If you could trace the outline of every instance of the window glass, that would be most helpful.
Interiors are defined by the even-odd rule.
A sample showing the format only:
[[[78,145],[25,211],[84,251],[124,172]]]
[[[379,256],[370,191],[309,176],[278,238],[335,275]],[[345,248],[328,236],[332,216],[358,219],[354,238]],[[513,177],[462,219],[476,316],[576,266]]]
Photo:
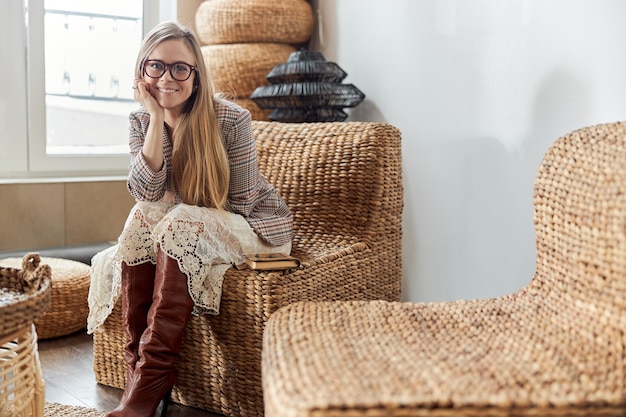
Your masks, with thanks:
[[[143,0],[44,0],[46,151],[47,155],[86,155],[128,154],[128,113],[138,106],[132,96],[135,58],[142,38],[143,18]]]

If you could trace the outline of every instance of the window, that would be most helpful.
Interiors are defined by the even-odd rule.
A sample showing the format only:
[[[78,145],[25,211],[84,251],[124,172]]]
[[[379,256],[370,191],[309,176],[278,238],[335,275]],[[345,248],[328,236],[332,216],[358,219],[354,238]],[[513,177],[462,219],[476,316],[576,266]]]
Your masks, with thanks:
[[[55,177],[125,175],[128,167],[128,113],[138,105],[132,98],[132,87],[136,54],[146,28],[151,28],[159,21],[176,18],[172,14],[174,0],[25,0],[7,2],[0,17],[0,60],[5,63],[0,80],[0,179]]]
[[[127,135],[128,113],[138,106],[133,99],[132,90],[135,57],[143,35],[142,25],[143,9],[142,0],[102,0],[96,1],[44,0],[45,97],[46,115],[46,154],[51,155],[82,155],[115,154],[128,155]]]

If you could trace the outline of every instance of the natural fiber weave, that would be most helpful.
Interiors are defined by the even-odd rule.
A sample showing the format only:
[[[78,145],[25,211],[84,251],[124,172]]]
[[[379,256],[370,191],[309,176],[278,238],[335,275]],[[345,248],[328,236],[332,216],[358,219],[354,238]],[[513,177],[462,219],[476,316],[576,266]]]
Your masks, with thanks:
[[[28,327],[42,314],[49,308],[50,300],[50,281],[51,271],[48,265],[40,264],[41,258],[37,253],[30,253],[23,256],[21,268],[0,266],[0,338]]]
[[[234,102],[250,111],[251,113],[252,120],[261,121],[269,121],[269,115],[272,110],[265,109],[261,109],[255,102],[250,99],[246,97],[238,97],[233,99]]]
[[[265,78],[274,66],[286,60],[295,49],[291,45],[272,43],[249,43],[247,44],[217,45],[202,46],[202,52],[209,70],[209,75],[215,84],[217,91],[226,93],[235,97],[249,97],[258,86],[270,84]]]
[[[103,417],[106,413],[91,408],[76,406],[65,405],[57,403],[51,403],[45,402],[45,411],[44,416],[47,417]]]
[[[377,123],[332,123],[288,124],[254,121],[260,168],[271,183],[275,185],[294,213],[295,233],[292,253],[303,262],[298,270],[283,272],[260,272],[230,269],[225,276],[220,315],[192,317],[185,334],[173,397],[174,401],[231,416],[263,416],[261,369],[262,334],[267,320],[278,308],[299,300],[365,300],[374,299],[399,300],[401,281],[401,222],[403,203],[400,132],[390,125]],[[111,316],[94,334],[94,367],[98,383],[120,387],[124,386],[123,339],[119,304]]]
[[[278,1],[256,0],[212,0],[202,2],[197,9],[195,17],[196,29],[198,36],[203,44],[219,44],[269,42],[292,44],[300,44],[306,42],[313,32],[314,18],[311,6],[306,0],[284,0]]]
[[[37,348],[37,335],[32,323],[11,334],[0,337],[0,417],[39,417],[43,416],[45,389]]]
[[[60,258],[42,257],[40,261],[50,266],[51,270],[51,282],[50,305],[47,311],[40,316],[35,322],[39,339],[46,339],[70,334],[86,327],[88,308],[87,300],[90,282],[90,266],[83,263]],[[0,265],[11,267],[18,267],[21,261],[19,258],[6,258],[0,260]]]
[[[427,303],[350,302],[293,304],[275,313],[268,321],[263,343],[263,381],[266,417],[333,416],[478,416],[539,416],[626,415],[626,337],[626,139],[626,124],[617,123],[588,127],[562,137],[548,151],[538,171],[534,192],[537,263],[535,276],[526,287],[513,294],[485,300]]]

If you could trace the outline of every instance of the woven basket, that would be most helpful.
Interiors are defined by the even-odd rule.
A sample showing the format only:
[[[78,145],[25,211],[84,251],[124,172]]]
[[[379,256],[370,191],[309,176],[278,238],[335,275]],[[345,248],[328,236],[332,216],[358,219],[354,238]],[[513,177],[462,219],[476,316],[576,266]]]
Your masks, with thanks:
[[[21,269],[0,266],[0,338],[29,326],[49,308],[51,288],[51,269],[48,265],[40,264],[41,257],[35,253],[28,253],[23,258]]]
[[[0,417],[44,417],[45,386],[37,350],[37,336],[33,323],[16,332],[0,338],[0,398]]]
[[[41,261],[50,266],[52,271],[51,278],[50,308],[35,321],[38,336],[39,340],[63,336],[73,333],[86,327],[88,312],[88,297],[90,282],[90,266],[84,263],[67,259],[51,257],[42,257]],[[0,260],[0,264],[10,267],[19,267],[21,258],[7,258]]]
[[[215,84],[217,91],[225,92],[233,97],[249,97],[257,87],[270,84],[265,78],[274,66],[285,61],[296,49],[288,44],[266,43],[250,43],[248,44],[216,45],[203,46],[202,50],[210,76]]]
[[[201,3],[197,10],[195,17],[197,35],[203,44],[219,44],[265,42],[271,42],[291,44],[300,44],[306,42],[313,32],[314,22],[313,12],[310,4],[304,0],[284,0],[278,1],[256,0],[212,0]]]

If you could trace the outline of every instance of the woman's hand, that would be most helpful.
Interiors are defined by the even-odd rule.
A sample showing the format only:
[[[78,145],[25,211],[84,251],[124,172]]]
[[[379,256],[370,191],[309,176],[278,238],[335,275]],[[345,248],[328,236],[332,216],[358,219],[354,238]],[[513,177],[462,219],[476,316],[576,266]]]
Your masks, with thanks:
[[[165,110],[160,105],[150,91],[150,85],[142,79],[135,79],[134,92],[134,98],[147,110],[150,115],[150,123],[147,130],[142,149],[142,153],[146,161],[151,169],[156,172],[160,171],[164,165],[163,149],[164,145],[163,140],[163,131],[165,123]]]
[[[163,121],[164,115],[164,110],[157,101],[153,95],[150,89],[150,85],[142,79],[135,79],[134,92],[134,96],[135,100],[139,102],[149,113],[152,118],[157,118]]]

